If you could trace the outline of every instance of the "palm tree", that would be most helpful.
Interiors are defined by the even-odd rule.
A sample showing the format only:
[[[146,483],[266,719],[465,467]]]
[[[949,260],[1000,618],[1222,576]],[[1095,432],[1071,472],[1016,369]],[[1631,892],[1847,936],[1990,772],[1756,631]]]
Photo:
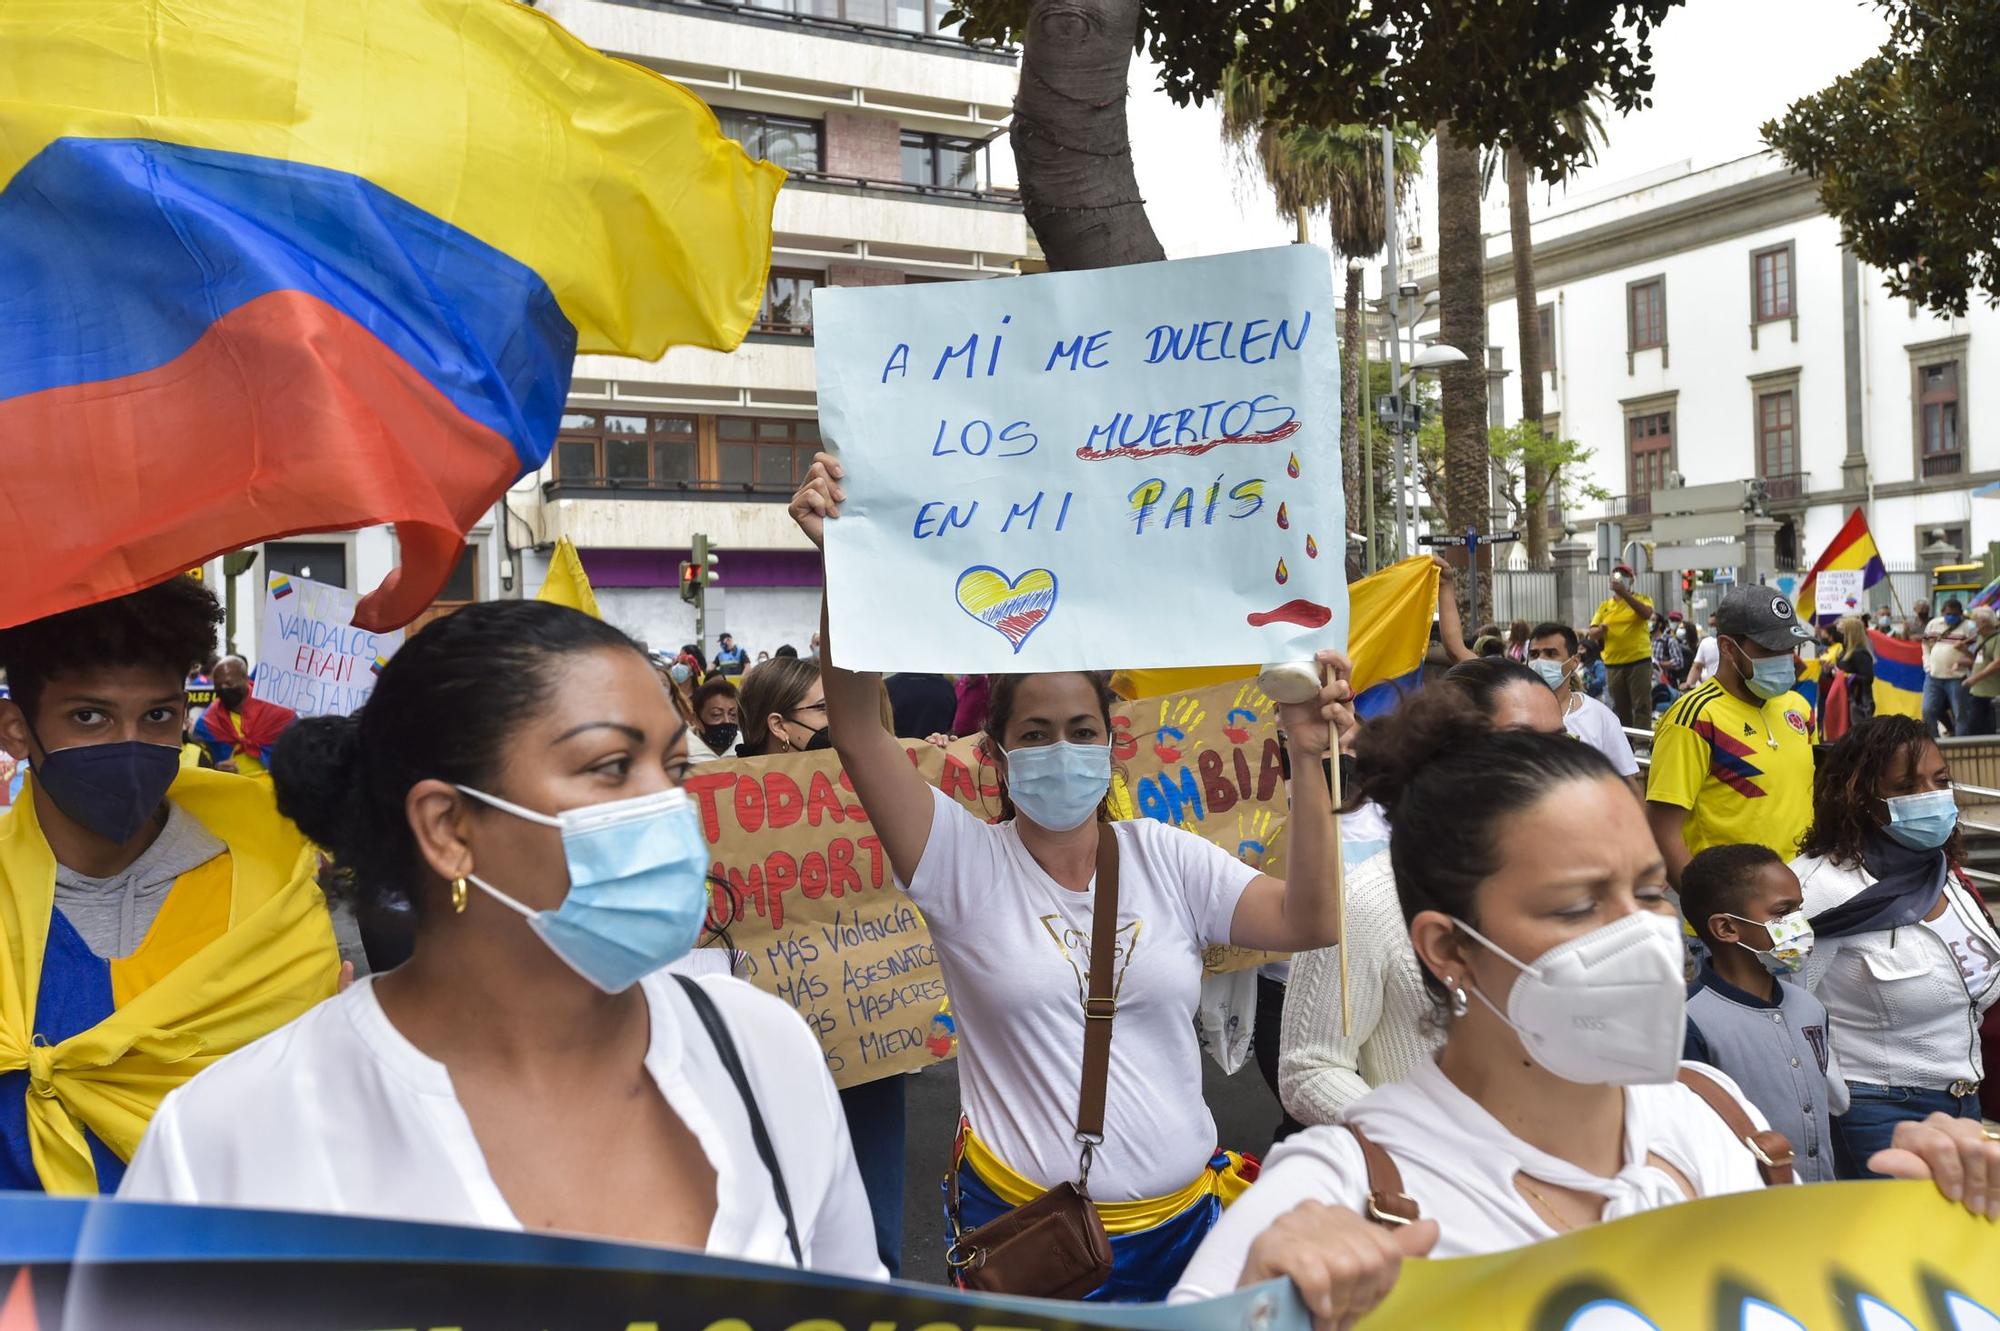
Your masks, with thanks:
[[[1343,491],[1350,526],[1365,511],[1360,430],[1364,388],[1359,370],[1363,327],[1361,260],[1379,253],[1387,243],[1380,131],[1359,125],[1310,126],[1274,121],[1266,112],[1272,100],[1270,84],[1230,68],[1224,71],[1219,98],[1223,139],[1255,165],[1273,193],[1278,215],[1295,220],[1299,242],[1307,242],[1309,216],[1323,211],[1329,218],[1334,248],[1348,260],[1341,354]],[[1420,170],[1421,137],[1399,132],[1394,141],[1397,205]],[[1386,458],[1377,464],[1377,498],[1391,494]],[[1373,513],[1360,523],[1372,539],[1379,526]]]
[[[1490,452],[1488,436],[1481,169],[1479,145],[1456,137],[1448,125],[1440,125],[1437,142],[1440,328],[1441,341],[1462,351],[1465,361],[1441,369],[1446,519],[1453,534],[1472,529],[1489,532]],[[1467,623],[1480,623],[1485,618],[1480,604],[1466,606]],[[1491,579],[1478,580],[1482,592]]]
[[[1541,341],[1538,295],[1533,265],[1528,188],[1531,172],[1518,148],[1510,147],[1489,157],[1485,170],[1487,184],[1497,165],[1503,169],[1507,179],[1511,254],[1516,304],[1523,419],[1540,427],[1544,418],[1542,367],[1546,359]],[[1546,473],[1537,463],[1526,464],[1523,479],[1527,552],[1531,567],[1545,568],[1551,565],[1547,514],[1551,492],[1559,492],[1561,475]],[[1594,102],[1588,100],[1563,117],[1566,127],[1584,146],[1583,165],[1595,159],[1595,145],[1603,140],[1604,126]]]

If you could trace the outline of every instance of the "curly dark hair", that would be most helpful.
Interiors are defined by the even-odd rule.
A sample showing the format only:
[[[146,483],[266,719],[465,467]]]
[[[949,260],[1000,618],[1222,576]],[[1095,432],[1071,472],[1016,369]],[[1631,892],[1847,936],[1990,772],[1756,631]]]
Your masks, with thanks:
[[[1902,762],[1919,763],[1925,748],[1937,745],[1918,720],[1904,716],[1877,716],[1855,726],[1819,758],[1814,785],[1812,822],[1799,847],[1802,855],[1824,857],[1837,865],[1850,868],[1861,864],[1865,836],[1885,825],[1881,805],[1883,788]],[[1949,862],[1955,865],[1964,862],[1963,832],[1955,830],[1943,848]]]
[[[32,722],[47,682],[65,674],[109,666],[151,666],[181,679],[214,651],[217,627],[224,617],[215,595],[199,582],[180,575],[134,593],[0,630],[0,669],[5,672],[11,696]]]

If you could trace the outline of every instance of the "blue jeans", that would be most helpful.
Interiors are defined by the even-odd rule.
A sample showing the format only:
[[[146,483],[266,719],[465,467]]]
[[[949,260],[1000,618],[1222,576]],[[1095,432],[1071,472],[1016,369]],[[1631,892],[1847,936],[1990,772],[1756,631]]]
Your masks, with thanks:
[[[1883,1178],[1865,1167],[1872,1154],[1890,1146],[1896,1124],[1906,1121],[1920,1121],[1934,1111],[1977,1119],[1981,1118],[1977,1095],[1955,1097],[1945,1091],[1848,1082],[1851,1100],[1849,1112],[1834,1117],[1831,1124],[1837,1176],[1842,1180]]]
[[[1926,673],[1921,707],[1922,721],[1926,734],[1933,737],[1937,736],[1941,724],[1946,735],[1955,733],[1956,681],[1938,678]]]
[[[900,1274],[905,1176],[906,1104],[904,1076],[897,1075],[851,1086],[839,1092],[857,1164],[872,1213],[878,1256],[892,1278]]]

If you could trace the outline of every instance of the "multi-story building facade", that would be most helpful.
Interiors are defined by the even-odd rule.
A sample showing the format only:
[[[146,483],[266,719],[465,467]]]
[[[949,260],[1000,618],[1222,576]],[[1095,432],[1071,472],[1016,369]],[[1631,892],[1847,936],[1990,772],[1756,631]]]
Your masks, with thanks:
[[[2000,375],[2000,314],[1975,297],[1966,317],[1939,317],[1889,295],[1882,276],[1842,247],[1839,224],[1821,210],[1814,184],[1766,152],[1701,170],[1673,167],[1593,195],[1554,198],[1533,217],[1545,408],[1554,428],[1594,449],[1586,479],[1612,498],[1570,502],[1557,527],[1589,541],[1601,524],[1616,524],[1622,541],[1648,537],[1648,493],[1672,485],[1759,479],[1768,515],[1775,519],[1778,568],[1809,565],[1856,506],[1864,508],[1882,555],[1890,567],[1915,568],[1936,540],[1975,557],[2000,536],[2000,503],[1971,498],[1972,488],[2000,478],[2000,427],[1979,429],[1977,385]],[[1521,412],[1517,324],[1507,228],[1490,214],[1485,277],[1495,420],[1516,420]],[[1424,264],[1423,286],[1434,286],[1434,265]]]
[[[803,650],[817,624],[820,578],[817,558],[789,520],[785,505],[818,446],[810,293],[817,287],[974,279],[1014,273],[1031,246],[1001,139],[1018,80],[1015,53],[972,47],[937,30],[949,0],[767,0],[755,5],[673,0],[541,0],[541,7],[594,47],[660,70],[711,102],[726,133],[791,173],[777,201],[771,274],[756,328],[734,354],[677,348],[656,364],[599,355],[578,358],[569,405],[550,465],[508,497],[523,589],[531,594],[541,581],[550,545],[565,535],[578,547],[607,617],[659,650],[694,639],[694,615],[676,592],[693,533],[705,533],[719,556],[720,583],[709,593],[708,632],[728,631],[754,652],[789,642]]]
[[[719,554],[720,584],[708,594],[708,635],[728,630],[754,651],[790,642],[803,650],[818,621],[819,561],[788,518],[785,505],[818,445],[810,294],[816,287],[972,279],[1014,273],[1032,247],[1003,140],[1018,77],[1015,52],[974,47],[939,29],[950,0],[539,0],[539,6],[593,48],[659,70],[710,102],[725,133],[790,172],[776,204],[771,272],[755,328],[733,354],[679,347],[654,364],[612,356],[580,356],[550,464],[520,482],[471,533],[458,574],[426,618],[472,600],[537,593],[555,541],[568,536],[579,550],[607,617],[658,651],[694,639],[694,611],[678,597],[679,570],[698,531]],[[239,580],[239,645],[253,649],[266,572],[286,572],[365,591],[377,586],[398,559],[393,532],[378,528],[266,543],[252,572]]]

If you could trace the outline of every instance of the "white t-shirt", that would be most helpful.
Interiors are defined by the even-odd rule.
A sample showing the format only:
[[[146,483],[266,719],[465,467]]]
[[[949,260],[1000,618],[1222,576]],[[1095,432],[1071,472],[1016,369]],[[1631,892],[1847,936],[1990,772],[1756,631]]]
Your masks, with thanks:
[[[1925,664],[1926,673],[1938,679],[1960,679],[1969,674],[1973,664],[1973,654],[1969,646],[1977,641],[1977,632],[1970,620],[1962,619],[1957,626],[1948,625],[1942,615],[1932,619],[1926,628],[1926,637],[1938,639],[1927,648]]]
[[[1713,677],[1719,670],[1719,647],[1717,637],[1712,634],[1702,638],[1696,650],[1695,663],[1701,667],[1703,680]]]
[[[1515,1185],[1515,1174],[1606,1197],[1602,1219],[1611,1220],[1687,1200],[1677,1181],[1647,1160],[1654,1154],[1684,1174],[1701,1198],[1762,1188],[1756,1160],[1705,1101],[1677,1083],[1625,1087],[1625,1164],[1614,1178],[1601,1178],[1524,1143],[1448,1080],[1434,1062],[1426,1062],[1406,1081],[1378,1088],[1348,1107],[1345,1115],[1392,1157],[1423,1217],[1439,1221],[1441,1233],[1432,1257],[1479,1255],[1519,1247],[1556,1236]],[[1308,1128],[1274,1147],[1256,1184],[1221,1215],[1170,1296],[1174,1302],[1219,1296],[1235,1290],[1252,1242],[1279,1217],[1308,1200],[1365,1213],[1368,1188],[1361,1151],[1346,1127],[1328,1125]],[[1734,1096],[1760,1130],[1769,1125],[1727,1076],[1705,1065],[1691,1064]]]
[[[990,826],[935,790],[934,822],[921,864],[907,890],[926,918],[958,1021],[960,1099],[971,1129],[1008,1165],[1043,1188],[1077,1177],[1075,1117],[1079,1095],[1095,882],[1089,892],[1071,892],[1050,879],[1024,847],[1012,822]],[[1104,1144],[1096,1153],[1089,1184],[1093,1198],[1105,1202],[1157,1197],[1178,1191],[1200,1175],[1218,1145],[1214,1121],[1201,1095],[1200,1053],[1195,1025],[1206,945],[1228,942],[1237,900],[1258,872],[1192,833],[1149,819],[1114,823],[1121,853],[1115,991],[1118,1002],[1107,1079]]]
[[[118,1190],[121,1198],[374,1216],[467,1226],[522,1229],[491,1174],[445,1065],[424,1054],[395,1028],[365,978],[293,1022],[224,1058],[165,1097]],[[784,1173],[807,1266],[823,1272],[878,1279],[886,1276],[877,1256],[872,1221],[837,1097],[815,1037],[789,1005],[725,974],[698,980],[727,1020]],[[772,1182],[755,1149],[746,1111],[699,1018],[671,975],[661,971],[641,982],[653,1018],[646,1066],[669,1106],[695,1136],[716,1176],[716,1212],[705,1248],[709,1254],[787,1265],[793,1261]],[[604,1168],[617,1168],[617,1143],[605,1143]]]
[[[1619,775],[1628,777],[1638,773],[1639,767],[1631,745],[1616,714],[1606,705],[1580,692],[1573,691],[1564,718],[1565,729],[1573,736],[1604,754]]]

